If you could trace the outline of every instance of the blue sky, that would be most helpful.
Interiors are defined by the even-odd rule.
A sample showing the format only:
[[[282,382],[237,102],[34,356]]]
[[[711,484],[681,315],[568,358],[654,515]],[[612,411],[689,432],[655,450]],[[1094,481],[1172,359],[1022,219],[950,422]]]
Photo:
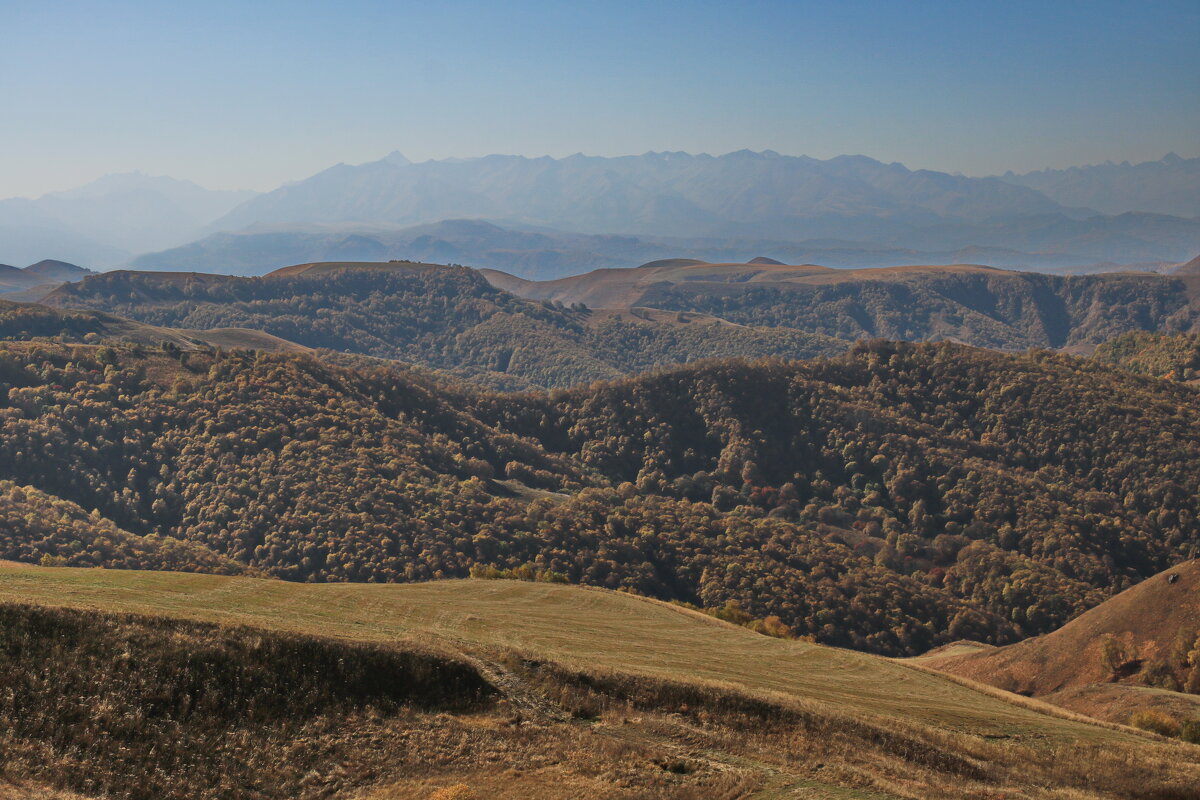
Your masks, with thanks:
[[[493,153],[617,155],[663,149],[718,153],[747,148],[824,157],[854,152],[918,167],[977,174],[1089,163],[1200,154],[1200,2],[976,2],[506,2],[223,2],[107,2],[0,0],[0,197],[38,194],[77,185],[106,173],[136,170],[191,179],[209,187],[269,189],[336,163],[374,160],[396,148],[414,160]]]

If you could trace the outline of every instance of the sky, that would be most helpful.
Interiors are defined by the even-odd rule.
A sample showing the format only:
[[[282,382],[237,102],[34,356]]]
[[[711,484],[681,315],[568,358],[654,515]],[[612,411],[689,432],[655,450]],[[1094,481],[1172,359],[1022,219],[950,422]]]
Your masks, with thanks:
[[[978,175],[1100,162],[1200,156],[1200,2],[1025,0],[713,2],[539,0],[406,2],[272,0],[141,2],[133,0],[0,0],[0,197],[31,196],[74,187],[105,174],[137,170],[193,180],[210,188],[268,190],[341,162],[361,164],[397,150],[413,160],[505,153],[533,156],[620,155],[657,150],[721,153],[746,148],[825,158],[848,152],[923,168]]]

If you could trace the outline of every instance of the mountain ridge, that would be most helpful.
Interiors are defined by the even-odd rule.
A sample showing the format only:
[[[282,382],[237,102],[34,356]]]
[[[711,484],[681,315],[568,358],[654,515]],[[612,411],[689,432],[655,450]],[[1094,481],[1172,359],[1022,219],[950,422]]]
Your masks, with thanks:
[[[581,156],[559,159],[493,155],[453,162],[396,163],[386,159],[359,165],[338,164],[307,179],[247,201],[213,224],[212,230],[240,229],[254,223],[379,222],[418,224],[456,216],[476,216],[517,219],[591,233],[646,233],[691,236],[721,234],[721,225],[768,219],[775,215],[792,220],[830,214],[851,224],[856,213],[929,222],[944,218],[980,221],[995,217],[1068,211],[1038,192],[994,179],[969,179],[925,170],[911,171],[898,164],[889,165],[861,156],[820,160],[743,150],[717,157],[658,153],[610,158]],[[534,186],[554,194],[535,195]],[[616,207],[625,209],[620,217],[611,213]]]
[[[506,271],[526,278],[543,280],[567,277],[599,268],[630,268],[653,260],[683,256],[714,262],[741,262],[769,253],[772,260],[788,263],[819,263],[841,268],[968,263],[1054,273],[1111,271],[1132,262],[1139,271],[1169,269],[1200,246],[1200,224],[1148,215],[1092,222],[1041,218],[1015,226],[957,228],[953,225],[926,231],[915,247],[824,238],[799,242],[756,239],[695,239],[622,235],[579,234],[535,226],[504,227],[482,219],[451,219],[409,227],[327,224],[308,226],[252,226],[244,231],[216,233],[178,248],[139,256],[130,263],[137,269],[190,270],[259,276],[284,263],[337,260],[360,261],[394,259],[462,264]],[[1015,232],[1022,232],[1021,250],[1002,246]],[[972,244],[972,232],[989,245]]]
[[[181,244],[199,235],[204,225],[252,196],[252,192],[207,190],[189,181],[134,172],[108,175],[74,189],[46,194],[36,198],[0,198],[0,229],[6,233],[0,239],[0,258],[17,261],[31,260],[49,254],[55,257],[106,266],[122,263],[137,253]]]
[[[61,283],[75,281],[96,273],[88,269],[63,261],[51,259],[45,259],[20,269],[9,265],[0,265],[0,297],[12,293],[42,287],[48,292]]]
[[[1035,171],[1019,175],[1009,172],[999,176],[1001,180],[1037,190],[1060,203],[1093,207],[1103,213],[1112,214],[1135,210],[1184,217],[1200,217],[1200,158],[1185,159],[1171,153],[1157,161],[1149,161],[1133,164],[1128,161]]]

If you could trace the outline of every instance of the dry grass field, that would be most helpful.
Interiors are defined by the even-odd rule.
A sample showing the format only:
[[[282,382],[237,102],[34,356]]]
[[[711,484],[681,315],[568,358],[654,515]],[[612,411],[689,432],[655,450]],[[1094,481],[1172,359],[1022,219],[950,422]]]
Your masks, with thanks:
[[[1090,610],[1051,633],[999,648],[967,643],[954,644],[913,660],[929,667],[1035,697],[1098,718],[1124,722],[1136,711],[1147,709],[1165,710],[1181,719],[1200,719],[1200,697],[1139,686],[1136,668],[1117,682],[1101,656],[1104,639],[1118,643],[1131,662],[1138,665],[1168,658],[1181,635],[1190,643],[1200,631],[1200,561],[1189,561],[1176,566],[1139,583]]]
[[[241,737],[244,749],[219,750],[220,762],[197,764],[184,784],[158,765],[156,795],[80,777],[88,751],[74,742],[73,761],[43,770],[29,756],[39,750],[8,731],[6,777],[20,787],[25,779],[98,797],[343,797],[365,800],[413,798],[622,798],[989,797],[994,798],[1193,797],[1200,782],[1200,749],[1115,727],[1093,724],[1029,701],[895,661],[801,642],[773,639],[676,607],[623,594],[559,585],[504,581],[452,581],[403,585],[300,584],[188,574],[0,566],[0,604],[5,607],[89,609],[80,625],[90,625],[123,642],[116,651],[256,653],[238,686],[276,667],[266,653],[291,653],[297,648],[350,647],[343,659],[356,663],[364,646],[424,654],[473,668],[496,692],[495,701],[470,709],[398,706],[337,696],[307,716],[287,720],[286,703],[266,691],[248,708],[283,702],[284,715],[246,729],[237,718],[168,720],[197,742]],[[267,769],[281,792],[197,789],[214,770],[240,775]],[[138,706],[137,695],[97,680],[108,707]]]
[[[1165,656],[1181,631],[1189,633],[1200,630],[1200,560],[1182,563],[1140,582],[1076,618],[1054,632],[1001,648],[986,648],[974,650],[943,651],[938,659],[925,659],[930,665],[973,678],[1004,673],[1020,691],[1041,695],[1071,687],[1104,681],[1108,676],[1101,659],[1101,638],[1107,635],[1122,643],[1130,652],[1145,660]]]
[[[854,281],[894,281],[929,275],[964,274],[1003,275],[1003,270],[973,265],[929,266],[906,266],[879,268],[841,269],[812,265],[793,265],[754,263],[709,263],[688,259],[667,259],[628,269],[602,269],[580,275],[545,281],[531,281],[489,268],[481,271],[493,285],[522,297],[538,300],[555,300],[565,303],[582,302],[594,308],[621,308],[638,305],[647,290],[657,285],[670,284],[725,286],[730,284],[779,286],[798,285],[823,285]]]

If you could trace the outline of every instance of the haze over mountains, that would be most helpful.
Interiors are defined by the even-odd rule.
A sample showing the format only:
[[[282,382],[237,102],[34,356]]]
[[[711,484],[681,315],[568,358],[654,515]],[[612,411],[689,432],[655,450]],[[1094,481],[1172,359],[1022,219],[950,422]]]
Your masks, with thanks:
[[[191,182],[136,173],[109,175],[72,190],[47,194],[37,199],[15,198],[0,200],[0,260],[23,262],[49,257],[104,267],[124,263],[137,253],[179,245],[199,235],[205,226],[254,194],[246,191],[212,191]]]
[[[43,294],[58,284],[65,282],[77,281],[92,273],[88,270],[73,264],[50,259],[46,259],[22,268],[18,268],[5,264],[0,264],[0,296],[25,290],[37,290],[41,288]]]
[[[1158,161],[1131,164],[1124,162],[1117,164],[1111,163],[1064,169],[1049,169],[1018,175],[1009,172],[1002,176],[1001,180],[1037,190],[1059,203],[1071,206],[1086,206],[1107,214],[1118,214],[1130,210],[1186,217],[1200,216],[1200,158],[1184,159],[1173,153]]]
[[[1200,201],[1195,177],[1200,160],[1169,156],[1156,163],[1100,166],[987,178],[973,178],[883,163],[864,156],[841,156],[826,160],[743,150],[721,156],[657,153],[611,158],[577,155],[561,159],[497,155],[412,163],[397,153],[360,165],[341,164],[268,193],[210,192],[187,182],[138,175],[110,176],[79,190],[28,200],[0,201],[0,260],[23,261],[50,256],[102,267],[130,264],[139,268],[262,274],[282,264],[326,260],[380,260],[392,258],[456,262],[502,269],[524,277],[549,279],[603,267],[630,267],[659,258],[683,256],[715,261],[744,261],[762,253],[787,262],[850,266],[970,263],[1038,270],[1095,270],[1122,264],[1161,270],[1200,253]]]

